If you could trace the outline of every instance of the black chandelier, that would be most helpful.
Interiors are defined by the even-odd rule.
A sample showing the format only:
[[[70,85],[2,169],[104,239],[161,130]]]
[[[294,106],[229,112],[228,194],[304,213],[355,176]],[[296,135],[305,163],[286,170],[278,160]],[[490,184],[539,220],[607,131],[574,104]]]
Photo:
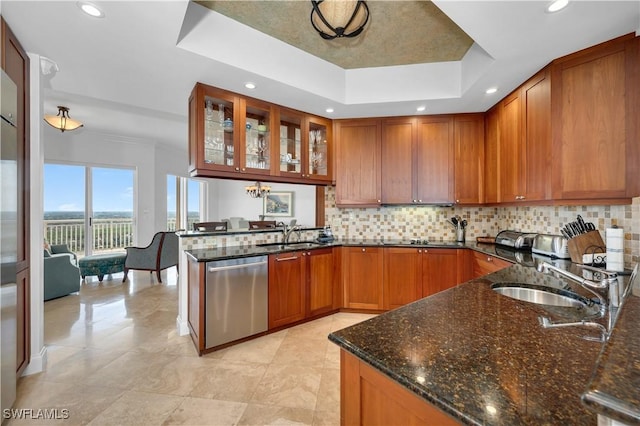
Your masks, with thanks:
[[[311,14],[311,21],[312,25],[322,38],[329,40],[342,37],[353,37],[357,36],[362,32],[368,21],[369,17],[369,10],[367,5],[364,0],[311,0],[313,7]]]

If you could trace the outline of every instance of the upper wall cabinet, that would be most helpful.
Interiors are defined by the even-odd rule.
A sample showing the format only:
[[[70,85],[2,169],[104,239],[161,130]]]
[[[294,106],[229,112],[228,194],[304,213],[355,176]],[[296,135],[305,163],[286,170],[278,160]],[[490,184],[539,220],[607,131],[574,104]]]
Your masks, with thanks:
[[[555,199],[571,200],[578,199],[626,199],[640,195],[639,124],[640,111],[639,107],[640,75],[639,38],[628,35],[556,60],[552,65],[553,159],[553,195]]]
[[[484,191],[485,161],[484,137],[485,133],[483,114],[461,114],[454,116],[455,176],[454,180],[455,190],[455,203],[459,205],[475,205],[483,203],[485,198]]]
[[[377,119],[363,119],[359,120],[335,120],[336,148],[336,205],[341,206],[353,206],[358,207],[379,206],[381,202],[381,122]]]
[[[189,151],[190,171],[192,176],[215,177],[250,180],[254,179],[296,183],[327,184],[333,180],[332,160],[332,126],[330,120],[277,106],[269,103],[198,83],[194,88],[189,100]]]

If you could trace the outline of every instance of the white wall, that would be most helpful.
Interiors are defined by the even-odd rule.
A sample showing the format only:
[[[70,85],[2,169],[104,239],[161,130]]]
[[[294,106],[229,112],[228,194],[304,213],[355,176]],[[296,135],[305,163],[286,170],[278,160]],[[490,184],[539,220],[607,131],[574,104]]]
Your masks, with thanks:
[[[215,220],[233,217],[243,217],[250,220],[259,220],[259,215],[263,214],[263,199],[255,199],[248,196],[245,190],[246,186],[255,183],[254,181],[241,181],[210,179],[208,187],[208,220]],[[298,224],[309,226],[315,226],[316,221],[315,214],[315,186],[309,185],[300,185],[276,183],[267,183],[273,191],[293,191],[293,217],[266,217],[265,220],[281,220],[288,223],[292,218],[296,218]]]
[[[129,138],[92,132],[85,128],[72,132],[60,132],[46,125],[42,135],[44,150],[44,161],[49,162],[114,167],[125,167],[135,169],[136,182],[134,202],[137,213],[136,222],[137,235],[136,244],[145,244],[150,242],[155,232],[166,229],[166,174],[186,176],[188,167],[187,149],[179,150],[163,146],[157,147],[150,141]],[[88,128],[91,123],[86,123]]]

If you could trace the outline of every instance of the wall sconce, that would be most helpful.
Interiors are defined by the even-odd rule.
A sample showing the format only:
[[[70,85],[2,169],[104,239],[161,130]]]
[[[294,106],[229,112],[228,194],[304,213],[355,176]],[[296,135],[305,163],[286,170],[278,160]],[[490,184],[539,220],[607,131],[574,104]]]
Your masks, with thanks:
[[[58,114],[54,116],[55,115],[46,114],[43,119],[50,125],[55,128],[63,132],[67,130],[69,131],[77,129],[84,126],[81,122],[74,120],[69,117],[69,108],[62,106],[58,106]]]
[[[369,10],[367,5],[364,0],[311,0],[313,7],[311,14],[311,21],[312,25],[322,38],[329,40],[341,37],[354,37],[360,34],[363,30],[369,19]]]
[[[248,195],[253,198],[261,198],[266,195],[270,193],[271,189],[271,187],[267,186],[263,186],[260,182],[256,182],[254,183],[256,184],[245,187],[247,195]]]

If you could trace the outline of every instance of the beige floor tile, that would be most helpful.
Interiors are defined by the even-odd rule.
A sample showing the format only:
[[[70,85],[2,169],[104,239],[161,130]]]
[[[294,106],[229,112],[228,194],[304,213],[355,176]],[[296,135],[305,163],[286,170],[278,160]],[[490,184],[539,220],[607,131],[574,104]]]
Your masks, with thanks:
[[[153,393],[131,391],[127,391],[119,398],[90,422],[89,425],[106,425],[110,426],[115,425],[157,425],[163,423],[175,410],[183,401],[183,397],[164,395]]]
[[[321,376],[321,369],[311,367],[271,364],[258,386],[250,402],[296,408],[301,408],[313,410],[315,408]]]
[[[135,386],[148,381],[148,377],[165,367],[168,364],[175,361],[177,357],[151,354],[145,354],[128,352],[88,376],[86,383],[97,386],[107,386],[122,389],[133,389]]]
[[[223,350],[222,359],[233,361],[240,361],[254,363],[260,363],[267,364],[271,362],[284,338],[287,336],[287,330],[276,333],[267,335],[260,338],[241,343]]]
[[[325,360],[323,366],[325,368],[335,368],[340,369],[340,347],[333,343],[334,342],[330,342],[327,346],[325,356]]]
[[[267,369],[267,365],[256,363],[234,362],[224,360],[210,360],[211,366],[198,369],[197,373],[190,396],[197,397],[242,402],[249,402],[251,398],[264,376]]]
[[[340,425],[340,414],[339,410],[324,411],[320,411],[316,410],[314,413],[314,418],[312,424],[314,426],[335,426]]]
[[[317,401],[315,411],[334,412],[339,411],[340,403],[340,369],[323,369],[317,397]]]
[[[297,365],[322,368],[325,361],[327,346],[329,344],[328,340],[323,339],[309,338],[300,334],[288,335],[282,342],[271,363],[278,364]]]
[[[133,390],[183,396],[189,395],[200,377],[211,373],[215,366],[213,361],[200,358],[188,357],[174,357],[172,360],[157,368],[149,369],[144,377],[137,378],[132,387]]]
[[[244,426],[254,426],[259,425],[272,426],[281,425],[285,426],[294,425],[311,425],[313,421],[313,410],[285,407],[263,405],[261,404],[249,404],[238,424]]]
[[[101,368],[107,365],[124,354],[124,352],[106,350],[102,350],[91,348],[86,348],[76,352],[72,355],[65,358],[59,361],[48,359],[46,370],[41,375],[42,379],[54,382],[70,383],[73,384],[81,383],[90,375],[94,373]]]
[[[221,426],[230,425],[237,425],[248,404],[238,402],[224,401],[190,397],[184,399],[178,408],[164,421],[163,425],[217,425]]]

